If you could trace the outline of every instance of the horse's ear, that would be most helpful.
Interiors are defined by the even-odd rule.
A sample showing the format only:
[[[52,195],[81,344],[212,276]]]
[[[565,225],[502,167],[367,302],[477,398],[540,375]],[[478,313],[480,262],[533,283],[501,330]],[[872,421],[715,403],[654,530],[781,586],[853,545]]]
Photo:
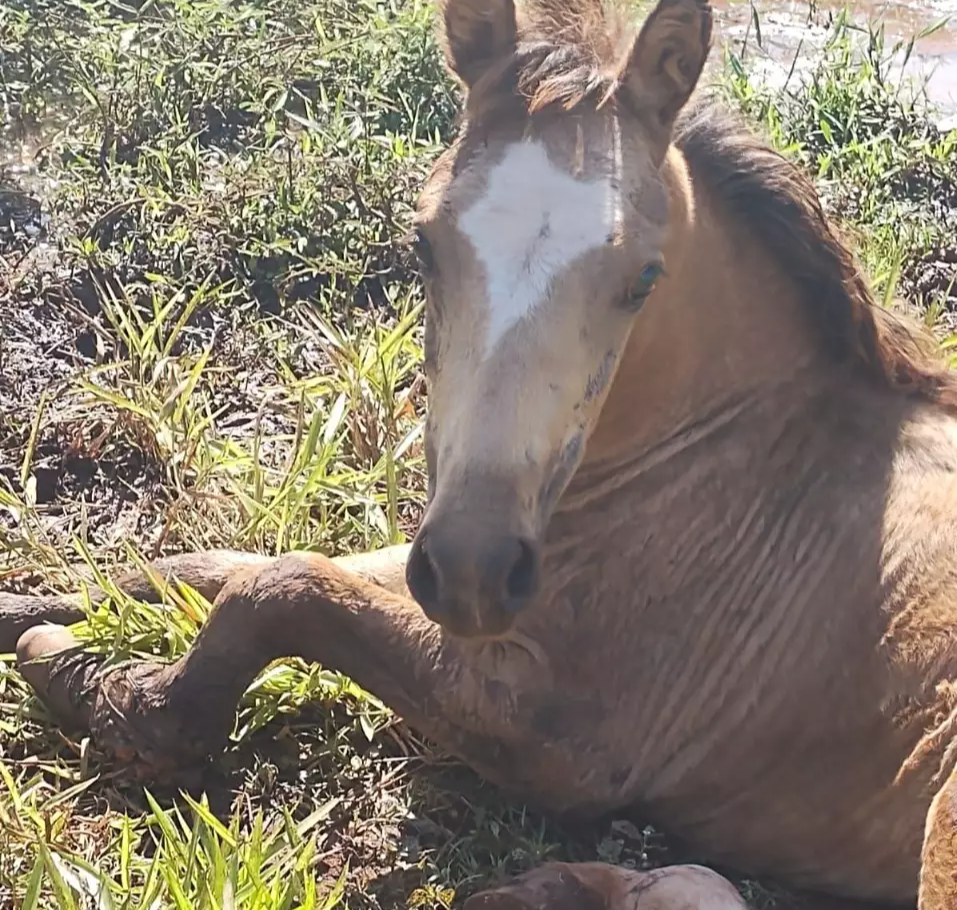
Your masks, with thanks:
[[[446,62],[450,70],[470,89],[493,63],[515,47],[517,31],[515,9],[513,0],[441,0],[439,7],[442,18],[442,31]]]
[[[648,116],[654,129],[660,128],[667,137],[678,113],[693,91],[710,50],[712,23],[711,9],[707,0],[659,0],[626,53],[619,75],[620,90],[628,92],[635,107]]]

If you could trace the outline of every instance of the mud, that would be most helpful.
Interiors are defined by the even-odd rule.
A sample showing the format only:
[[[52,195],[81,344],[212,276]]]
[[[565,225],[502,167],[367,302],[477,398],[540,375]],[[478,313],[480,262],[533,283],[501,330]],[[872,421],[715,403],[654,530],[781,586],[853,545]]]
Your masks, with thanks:
[[[747,57],[756,73],[770,84],[779,86],[813,67],[830,33],[830,28],[842,9],[846,9],[854,26],[863,30],[866,21],[884,28],[885,46],[889,53],[899,41],[902,45],[888,60],[890,73],[899,78],[904,64],[905,80],[923,88],[937,113],[937,125],[944,130],[957,126],[957,0],[845,0],[713,0],[716,16],[717,43]],[[916,37],[911,53],[907,55],[906,44]]]
[[[842,9],[847,9],[851,23],[863,29],[868,21],[884,27],[885,47],[889,53],[898,42],[905,45],[916,37],[911,54],[903,46],[889,59],[889,71],[898,79],[902,73],[916,86],[922,86],[936,111],[937,126],[943,130],[957,127],[957,0],[844,0],[715,0],[717,43],[747,57],[754,72],[771,85],[780,86],[810,70],[818,59],[830,32],[830,27]]]

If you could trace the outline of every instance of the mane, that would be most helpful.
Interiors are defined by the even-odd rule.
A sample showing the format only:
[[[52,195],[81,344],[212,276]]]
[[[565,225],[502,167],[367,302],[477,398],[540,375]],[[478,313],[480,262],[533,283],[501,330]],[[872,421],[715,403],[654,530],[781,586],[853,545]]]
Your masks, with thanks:
[[[914,321],[894,313],[877,303],[849,248],[826,218],[815,186],[801,168],[764,144],[739,118],[732,116],[711,100],[698,100],[680,115],[672,140],[684,156],[693,175],[701,180],[730,215],[745,223],[796,284],[824,348],[837,360],[856,362],[874,379],[897,393],[918,398],[957,411],[957,374],[944,361],[934,338]]]
[[[878,305],[849,248],[826,217],[814,185],[801,168],[767,146],[739,118],[731,116],[712,99],[698,98],[678,116],[672,141],[684,155],[695,178],[702,182],[728,214],[746,224],[798,287],[823,347],[837,360],[856,362],[871,379],[902,395],[918,398],[957,412],[957,374],[944,361],[933,337],[917,324]],[[600,105],[617,100],[620,62],[635,34],[616,4],[604,0],[524,0],[519,40],[513,53],[490,68],[470,94],[468,117],[481,117],[504,105],[522,103],[526,117],[556,106],[568,111],[587,102]]]

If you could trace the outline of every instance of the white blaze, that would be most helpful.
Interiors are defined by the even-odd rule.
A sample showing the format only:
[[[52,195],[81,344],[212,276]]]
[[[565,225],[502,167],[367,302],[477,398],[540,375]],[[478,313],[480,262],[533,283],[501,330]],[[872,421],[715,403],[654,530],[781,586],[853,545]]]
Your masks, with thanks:
[[[610,172],[595,180],[578,180],[552,164],[540,142],[521,142],[511,145],[489,173],[485,193],[460,216],[459,227],[468,238],[484,268],[487,280],[488,314],[485,349],[487,356],[513,326],[532,313],[547,295],[553,279],[581,255],[604,244],[620,224],[622,215],[619,188],[620,150],[614,134]]]

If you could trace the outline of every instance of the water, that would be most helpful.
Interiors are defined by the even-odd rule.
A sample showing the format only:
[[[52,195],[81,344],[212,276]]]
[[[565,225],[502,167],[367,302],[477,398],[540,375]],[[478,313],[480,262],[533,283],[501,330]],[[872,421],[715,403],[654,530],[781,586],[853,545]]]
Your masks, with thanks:
[[[0,297],[9,294],[37,264],[42,262],[52,266],[56,259],[56,248],[47,235],[52,219],[42,200],[56,188],[56,181],[40,168],[39,162],[46,145],[63,125],[65,114],[34,125],[26,125],[19,120],[14,111],[3,111],[3,124],[0,128]]]
[[[885,49],[889,52],[897,41],[907,43],[910,39],[946,19],[942,27],[917,40],[904,72],[905,78],[921,84],[938,113],[939,124],[943,129],[957,128],[957,0],[817,0],[811,4],[806,0],[752,0],[760,22],[761,48],[757,43],[750,0],[711,0],[716,12],[715,30],[717,45],[731,46],[740,55],[743,46],[752,71],[771,84],[780,85],[786,80],[797,55],[795,71],[798,75],[812,66],[831,30],[830,26],[842,8],[848,9],[850,23],[863,28],[871,21],[875,25],[884,24]],[[899,74],[904,54],[902,50],[891,61],[890,71]]]

